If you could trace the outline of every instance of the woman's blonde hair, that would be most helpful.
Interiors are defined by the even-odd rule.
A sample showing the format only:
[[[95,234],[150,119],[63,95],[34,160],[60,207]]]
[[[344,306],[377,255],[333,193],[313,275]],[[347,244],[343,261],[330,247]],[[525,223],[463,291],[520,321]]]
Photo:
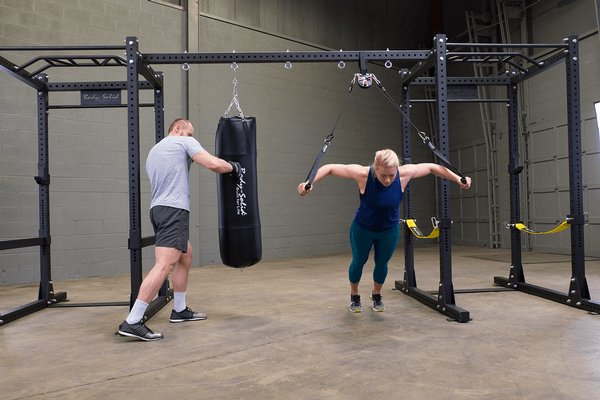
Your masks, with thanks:
[[[397,155],[393,150],[389,149],[378,150],[375,154],[374,163],[375,166],[381,166],[386,168],[397,167],[399,166],[399,159]]]

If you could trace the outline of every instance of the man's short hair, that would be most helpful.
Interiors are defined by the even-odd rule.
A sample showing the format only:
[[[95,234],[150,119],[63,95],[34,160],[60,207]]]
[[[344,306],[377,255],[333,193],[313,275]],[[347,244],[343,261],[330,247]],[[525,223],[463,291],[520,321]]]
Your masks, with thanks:
[[[183,122],[187,123],[191,125],[191,122],[185,118],[177,118],[171,123],[168,129],[168,133],[170,133],[178,126]]]

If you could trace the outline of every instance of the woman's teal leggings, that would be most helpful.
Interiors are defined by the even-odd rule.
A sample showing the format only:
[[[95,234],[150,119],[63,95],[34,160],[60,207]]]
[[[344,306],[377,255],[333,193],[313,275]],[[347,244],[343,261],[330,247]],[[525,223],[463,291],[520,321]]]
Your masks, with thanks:
[[[360,281],[364,264],[367,262],[371,248],[374,247],[374,259],[375,265],[373,273],[373,279],[376,284],[384,284],[388,270],[388,263],[392,256],[398,243],[400,230],[398,225],[385,231],[377,232],[372,231],[362,228],[355,222],[353,222],[350,229],[350,240],[352,251],[352,260],[349,269],[349,277],[350,283],[356,284]]]

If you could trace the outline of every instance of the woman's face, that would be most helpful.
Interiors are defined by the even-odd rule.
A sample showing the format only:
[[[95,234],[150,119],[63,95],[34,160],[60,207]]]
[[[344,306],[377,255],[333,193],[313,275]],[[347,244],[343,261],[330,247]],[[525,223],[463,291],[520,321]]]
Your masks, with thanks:
[[[395,178],[398,171],[398,167],[387,167],[376,165],[375,168],[375,174],[378,180],[386,187],[391,185]]]

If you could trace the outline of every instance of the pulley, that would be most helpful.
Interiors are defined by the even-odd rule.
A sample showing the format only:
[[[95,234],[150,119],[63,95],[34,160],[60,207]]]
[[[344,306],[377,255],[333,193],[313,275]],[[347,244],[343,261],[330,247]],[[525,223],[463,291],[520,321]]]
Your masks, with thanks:
[[[372,84],[374,75],[371,73],[367,73],[363,74],[359,73],[356,73],[355,76],[357,84],[362,88],[369,88]]]

